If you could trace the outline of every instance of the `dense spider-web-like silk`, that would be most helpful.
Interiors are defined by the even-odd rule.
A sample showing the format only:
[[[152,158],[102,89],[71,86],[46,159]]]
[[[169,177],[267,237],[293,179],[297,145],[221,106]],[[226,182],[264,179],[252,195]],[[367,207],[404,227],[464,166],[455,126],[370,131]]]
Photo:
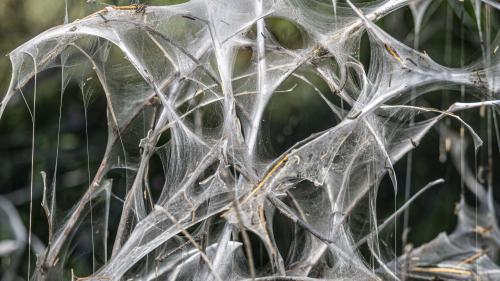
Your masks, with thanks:
[[[480,137],[455,113],[481,107],[497,108],[500,85],[500,54],[486,48],[479,63],[459,69],[442,66],[425,54],[403,44],[378,27],[375,22],[398,9],[410,6],[418,28],[431,1],[381,0],[361,3],[301,0],[192,0],[183,4],[168,6],[110,7],[73,22],[52,28],[19,47],[10,54],[13,69],[11,84],[1,104],[0,117],[11,98],[44,69],[63,68],[63,89],[73,79],[83,90],[99,82],[107,102],[108,144],[101,163],[85,193],[54,231],[49,244],[37,261],[33,280],[61,280],[68,246],[83,221],[88,219],[90,201],[102,210],[94,220],[103,220],[92,239],[101,258],[94,273],[84,280],[285,280],[397,280],[403,276],[450,279],[500,280],[500,269],[481,246],[487,245],[492,254],[500,244],[491,191],[477,183],[469,168],[464,176],[468,188],[475,193],[479,201],[477,213],[462,201],[457,229],[450,235],[442,234],[432,241],[398,258],[390,255],[378,234],[403,208],[387,218],[376,217],[376,197],[382,177],[388,175],[396,191],[398,187],[393,164],[414,148],[431,129],[445,117],[457,121],[464,129],[476,150],[482,143]],[[335,125],[297,143],[281,155],[271,160],[260,148],[266,144],[262,132],[264,110],[273,96],[290,93],[285,82],[291,77],[313,86],[312,76],[320,77],[330,89],[331,98],[316,90],[338,121]],[[462,86],[479,96],[480,102],[455,104],[440,110],[415,106],[412,101],[422,95],[455,86]],[[126,194],[118,227],[111,246],[107,226],[113,184],[108,174],[117,170],[124,170]],[[265,20],[271,17],[284,18],[298,25],[305,36],[300,49],[284,46],[266,29]],[[280,252],[273,231],[273,217],[277,211],[295,223],[296,238],[292,239],[287,257]],[[148,200],[148,167],[154,154],[162,160],[164,179],[162,193],[154,203]],[[269,267],[255,267],[250,258],[249,232],[255,234],[262,242],[269,257]],[[371,51],[368,71],[363,67],[358,54],[362,34],[368,34]],[[235,72],[235,61],[240,50],[251,51],[251,61],[243,68]],[[348,222],[353,212],[370,227],[359,229]],[[25,245],[25,230],[17,228],[17,243]],[[480,10],[482,5],[499,8],[495,1],[475,1]],[[53,192],[44,202],[47,209],[57,202]],[[358,251],[361,245],[368,245],[369,260]],[[13,212],[8,203],[1,203],[3,215]],[[460,166],[460,151],[452,151],[455,159]],[[112,59],[112,52],[120,52],[122,60]],[[428,113],[425,119],[414,120],[420,113]],[[169,135],[167,143],[160,143],[160,136]],[[429,184],[425,189],[443,181],[437,180]],[[15,215],[8,215],[10,220],[19,220]],[[210,125],[204,117],[210,115]]]

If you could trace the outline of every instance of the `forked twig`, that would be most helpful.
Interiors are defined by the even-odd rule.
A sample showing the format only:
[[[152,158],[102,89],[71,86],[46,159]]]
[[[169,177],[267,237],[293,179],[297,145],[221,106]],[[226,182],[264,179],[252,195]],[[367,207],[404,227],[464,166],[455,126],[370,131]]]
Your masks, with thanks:
[[[213,266],[209,258],[203,250],[202,248],[195,240],[185,228],[180,224],[178,220],[169,213],[167,209],[159,205],[155,205],[155,209],[159,210],[163,213],[175,224],[176,228],[184,234],[192,245],[197,249],[200,254],[201,258],[203,259],[214,276],[218,281],[222,281],[222,280],[218,274],[213,267]]]

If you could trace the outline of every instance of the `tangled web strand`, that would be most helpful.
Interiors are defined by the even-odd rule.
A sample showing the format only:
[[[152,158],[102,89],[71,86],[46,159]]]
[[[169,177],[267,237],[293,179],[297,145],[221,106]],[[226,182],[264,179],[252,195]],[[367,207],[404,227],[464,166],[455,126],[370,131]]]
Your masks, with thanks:
[[[61,94],[71,81],[76,81],[83,92],[100,84],[107,103],[107,145],[103,158],[86,191],[63,221],[54,222],[57,185],[49,186],[43,205],[52,229],[47,246],[37,260],[32,280],[62,280],[72,241],[92,212],[94,221],[92,237],[95,271],[84,280],[398,280],[406,278],[456,280],[500,280],[500,269],[492,257],[500,245],[500,238],[491,189],[481,185],[467,166],[462,172],[467,186],[479,200],[475,209],[462,200],[459,206],[457,228],[450,234],[442,233],[433,240],[398,257],[386,249],[391,242],[378,234],[405,210],[418,195],[444,181],[440,179],[431,182],[388,217],[378,217],[376,199],[381,180],[388,175],[396,192],[399,187],[393,165],[416,146],[443,119],[452,119],[463,127],[475,151],[482,145],[481,137],[456,113],[484,107],[498,110],[500,62],[497,52],[492,50],[499,40],[489,41],[478,63],[462,68],[451,68],[438,64],[426,54],[405,45],[382,30],[375,22],[396,10],[410,6],[418,30],[431,1],[381,0],[354,4],[348,1],[276,0],[192,0],[183,4],[167,6],[111,6],[78,20],[47,30],[11,52],[12,80],[0,107],[0,117],[10,100],[41,72],[54,67],[63,69]],[[264,113],[271,99],[278,95],[291,95],[295,86],[288,83],[292,78],[311,86],[338,121],[329,128],[301,140],[276,157],[270,157],[266,150]],[[425,94],[435,94],[451,85],[470,89],[480,101],[455,103],[444,109],[416,106],[414,100]],[[268,18],[281,18],[295,23],[305,35],[301,48],[286,47],[265,27]],[[108,230],[109,204],[115,187],[110,173],[123,170],[125,195],[117,229]],[[287,253],[281,253],[273,231],[277,212],[293,223],[295,233]],[[164,178],[161,194],[156,200],[151,199],[148,174],[151,159],[157,156],[162,160]],[[269,264],[261,268],[254,263],[250,234],[259,238],[268,256]],[[359,47],[363,33],[369,37],[370,57],[368,72],[359,59]],[[252,57],[244,67],[236,67],[237,56],[244,49]],[[480,18],[482,7],[499,9],[495,1],[474,1]],[[329,88],[331,97],[315,87],[316,82],[310,77],[319,77]],[[26,239],[23,231],[16,231],[18,244],[13,251],[25,249]],[[447,128],[446,135],[454,143],[465,142],[464,137]],[[368,228],[359,228],[348,222],[354,213]],[[452,158],[461,166],[460,151],[451,151]],[[2,205],[6,214],[12,211],[7,202]],[[368,254],[361,254],[360,247],[367,248]]]

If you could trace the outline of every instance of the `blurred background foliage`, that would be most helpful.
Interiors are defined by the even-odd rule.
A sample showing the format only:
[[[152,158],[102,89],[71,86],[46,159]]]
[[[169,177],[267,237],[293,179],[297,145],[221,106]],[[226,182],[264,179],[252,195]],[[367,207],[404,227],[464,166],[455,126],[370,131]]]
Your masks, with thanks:
[[[37,81],[36,138],[35,171],[45,170],[50,177],[55,174],[58,184],[58,215],[61,221],[67,211],[78,199],[89,182],[88,169],[92,175],[96,169],[105,147],[107,129],[105,109],[105,101],[98,87],[93,92],[81,93],[77,86],[70,84],[64,94],[62,111],[60,140],[57,139],[60,99],[60,71],[54,69],[40,74]],[[435,237],[439,232],[452,230],[455,223],[454,207],[460,196],[460,177],[444,150],[444,143],[436,131],[431,131],[414,152],[411,188],[412,194],[431,180],[443,177],[446,183],[424,194],[410,208],[410,230],[408,234],[408,240],[417,246]],[[115,5],[127,5],[131,1],[106,1],[102,3],[82,0],[1,0],[0,5],[0,90],[5,93],[10,79],[10,63],[6,55],[16,47],[50,27],[64,23],[67,8],[69,22],[103,8],[104,4]],[[424,51],[437,62],[452,67],[470,64],[481,59],[479,40],[474,15],[470,1],[433,1],[425,15],[420,40],[419,50]],[[290,78],[279,88],[284,91],[292,91],[291,95],[274,95],[266,110],[265,122],[269,122],[268,131],[263,133],[268,145],[270,155],[277,155],[296,142],[314,133],[332,126],[337,122],[324,102],[312,92],[317,90],[297,79]],[[25,102],[21,97],[17,97],[8,108],[0,123],[0,195],[10,200],[17,208],[27,227],[29,218],[29,191],[32,123]],[[397,39],[410,46],[414,45],[414,31],[411,10],[407,7],[390,14],[377,24]],[[266,20],[267,27],[279,42],[290,49],[301,48],[307,37],[298,26],[284,19],[270,18]],[[396,166],[400,190],[395,201],[392,188],[387,180],[383,182],[379,196],[379,218],[388,214],[404,202],[404,187],[406,172],[406,159],[402,159]],[[43,184],[40,176],[35,174],[33,225],[34,243],[40,246],[45,245],[48,237],[47,223],[40,206]],[[82,252],[70,263],[79,277],[91,271],[91,257],[89,241],[84,241],[70,250]],[[453,89],[444,95],[429,93],[415,103],[444,109],[453,102],[460,100],[460,92]],[[462,117],[474,127],[484,139],[486,130],[485,119],[479,117],[478,111],[465,113]],[[152,193],[159,193],[162,185],[161,167],[157,162],[152,169]],[[370,47],[365,34],[358,54],[368,70]],[[491,37],[497,33],[500,19],[498,12],[485,8],[483,13],[489,13],[492,20]],[[320,77],[308,77],[317,89],[327,95],[333,96]],[[241,50],[236,62],[236,69],[246,64],[252,55],[249,51]],[[183,0],[152,0],[142,2],[149,5],[179,4]],[[484,166],[487,152],[484,146],[478,153],[478,168]],[[386,235],[400,244],[402,230],[400,226],[395,237],[393,231],[387,231]],[[33,84],[25,88],[26,102],[32,103]],[[0,273],[9,266],[9,261],[1,260]],[[493,165],[495,179],[500,173],[498,162]],[[25,258],[19,272],[24,276],[27,268]],[[0,225],[0,237],[8,236],[7,230]],[[460,126],[449,119],[448,124],[456,129]],[[468,148],[466,154],[474,159],[473,150]],[[283,227],[280,235],[287,237],[287,228]],[[83,101],[88,102],[87,119]],[[119,213],[121,206],[116,204],[114,212]],[[494,150],[495,159],[499,158],[498,151]],[[56,160],[59,168],[54,170]],[[396,251],[401,254],[401,246]]]

